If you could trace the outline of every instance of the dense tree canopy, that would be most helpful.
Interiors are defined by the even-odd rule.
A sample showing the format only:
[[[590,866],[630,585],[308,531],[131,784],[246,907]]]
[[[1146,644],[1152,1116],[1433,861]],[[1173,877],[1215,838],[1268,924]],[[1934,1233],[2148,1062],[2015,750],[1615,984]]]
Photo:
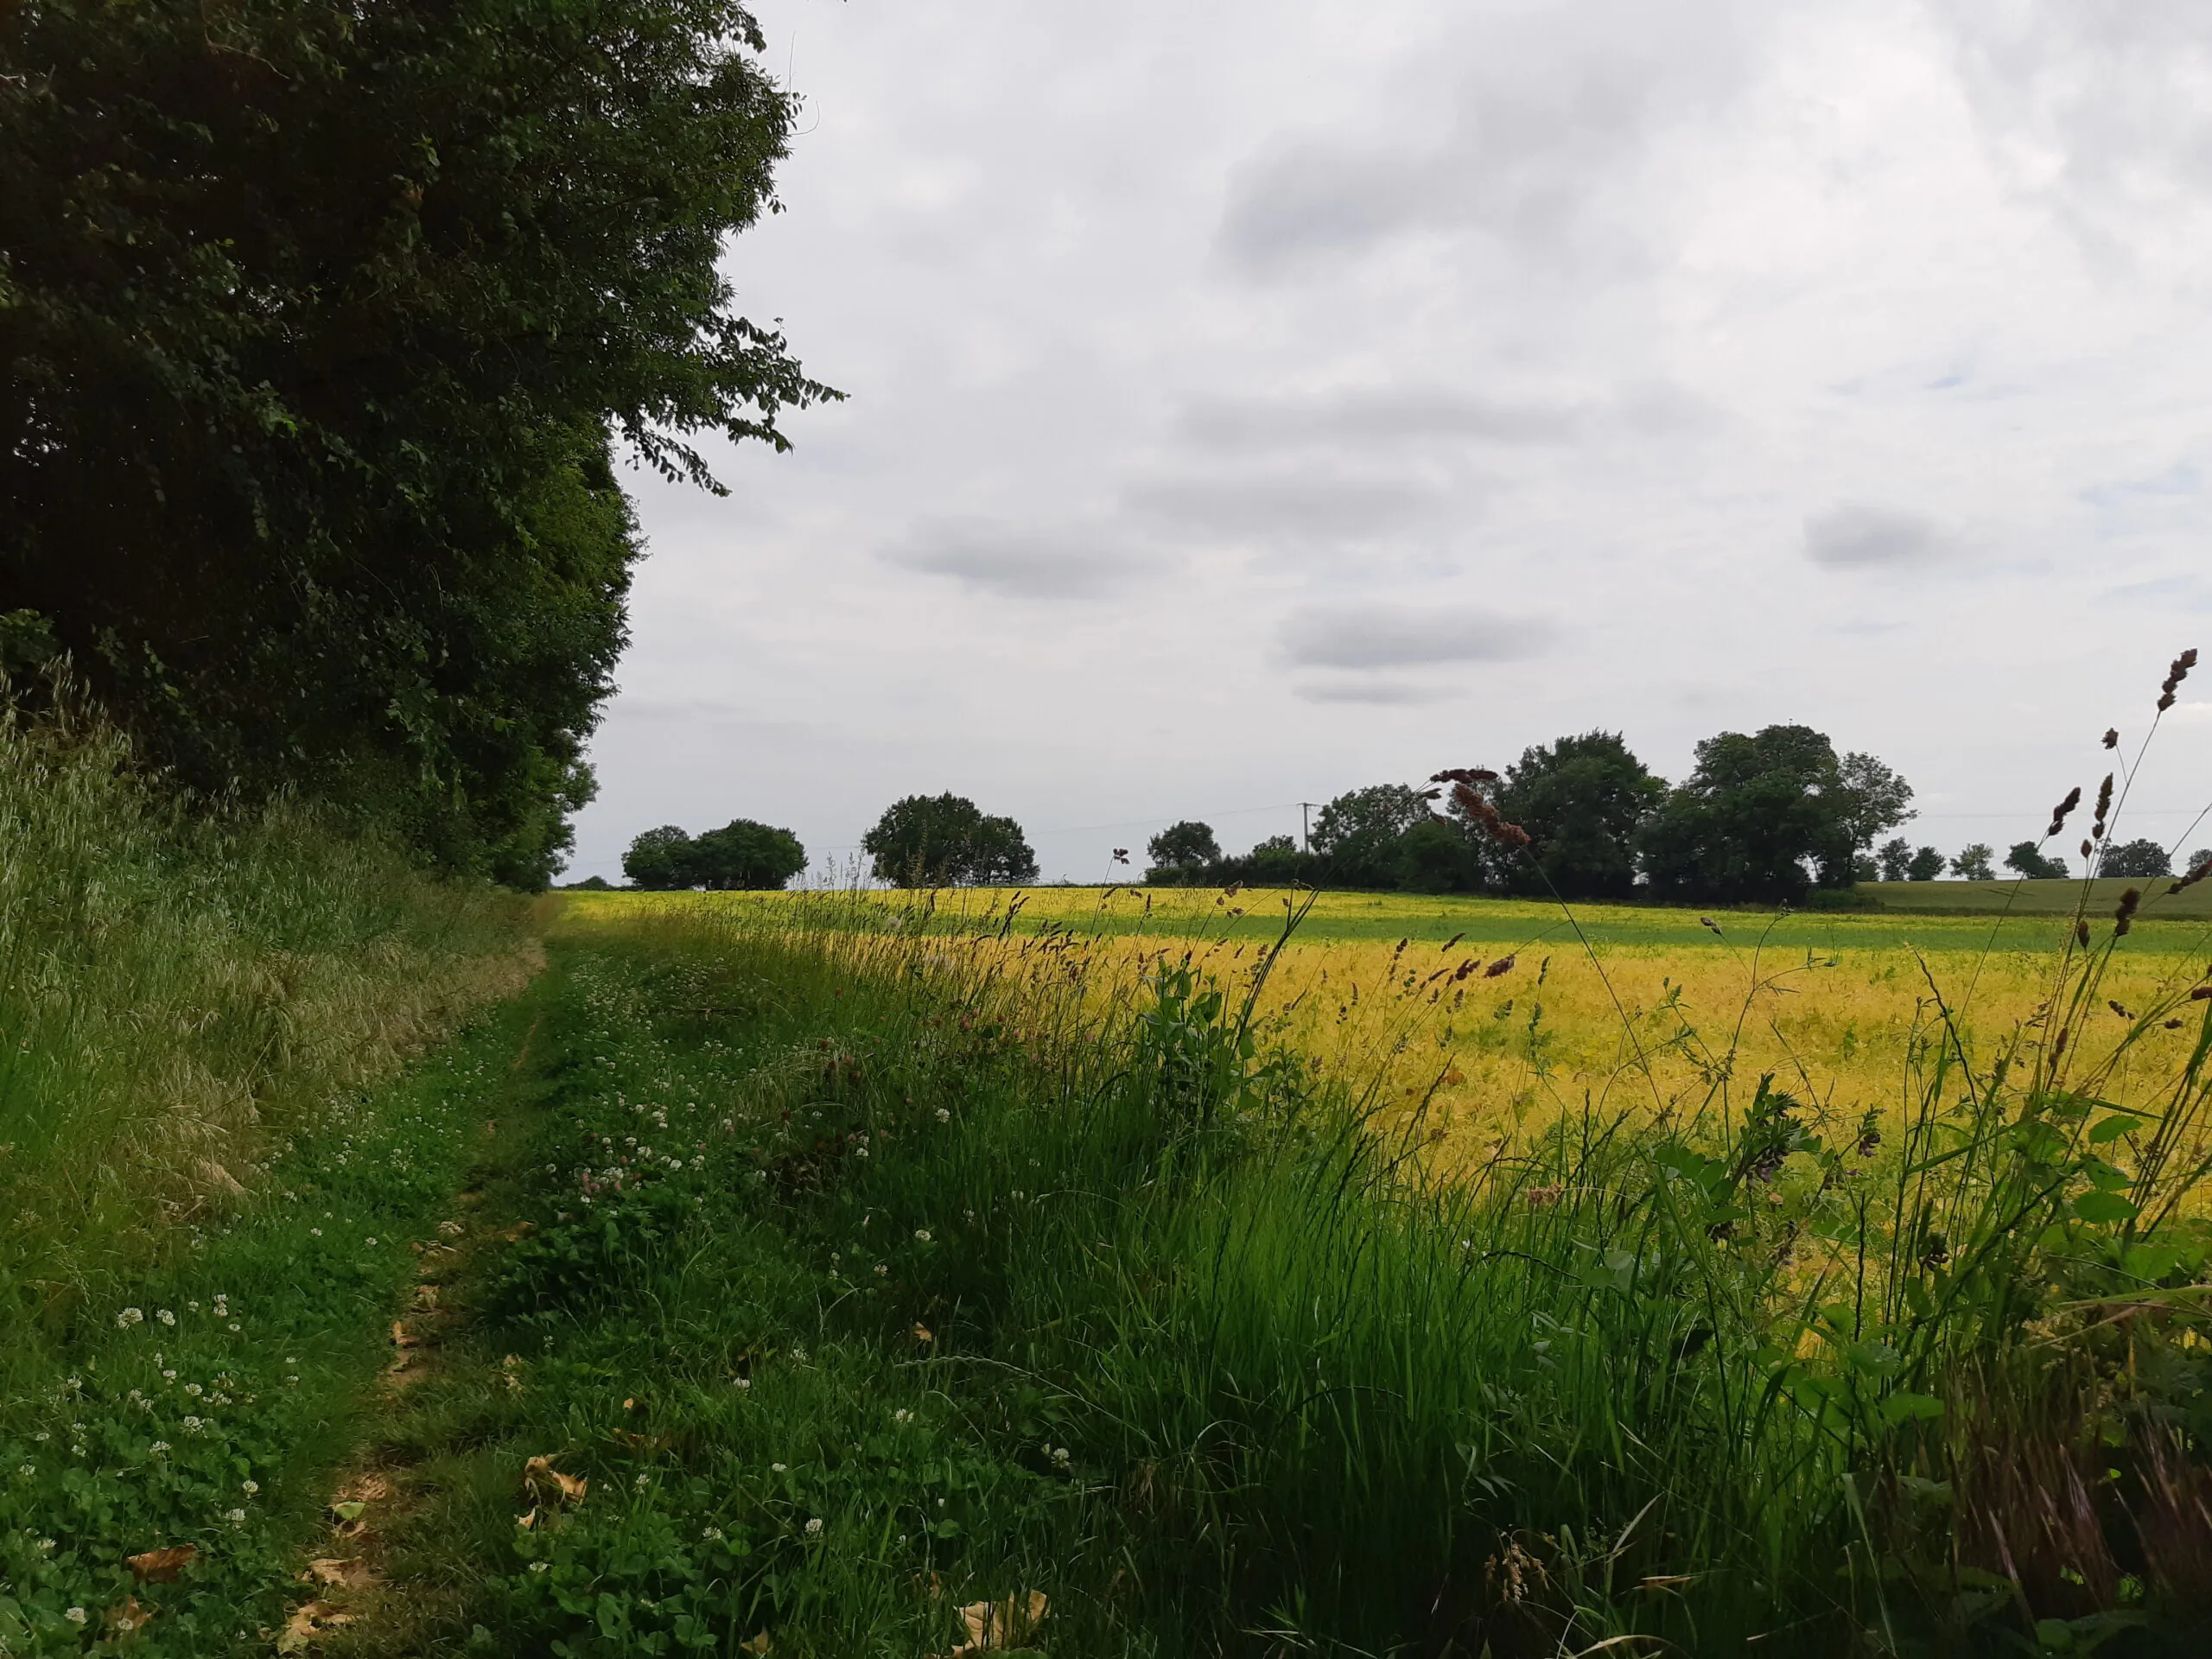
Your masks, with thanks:
[[[861,849],[870,855],[876,877],[901,887],[957,885],[1014,885],[1035,880],[1039,866],[1020,826],[1011,817],[986,816],[972,801],[949,792],[934,797],[909,796],[892,804],[862,839]]]
[[[395,0],[368,8],[291,0],[213,9],[188,0],[45,0],[0,13],[0,610],[36,612],[153,754],[203,787],[308,787],[391,822],[450,865],[541,883],[566,842],[566,816],[591,790],[581,753],[624,638],[624,597],[639,543],[613,470],[609,432],[662,473],[708,483],[696,435],[781,441],[778,411],[826,393],[799,373],[778,335],[739,316],[716,263],[724,238],[766,210],[791,105],[757,65],[758,29],[729,0]]]
[[[2005,855],[2004,866],[2026,879],[2063,879],[2069,873],[2064,861],[2044,855],[2034,842],[2024,841],[2012,844]]]
[[[653,889],[780,890],[806,867],[805,849],[792,831],[741,818],[694,837],[676,826],[663,826],[640,833],[623,858],[624,872],[637,887]]]
[[[1636,842],[1640,828],[1667,795],[1667,784],[1648,770],[1617,734],[1595,731],[1524,750],[1518,761],[1508,766],[1494,801],[1502,816],[1527,830],[1532,839],[1525,858],[1507,862],[1501,870],[1503,884],[1517,891],[1555,892],[1566,898],[1626,898],[1637,883]]]
[[[1172,825],[1149,839],[1147,849],[1154,869],[1189,870],[1218,861],[1223,855],[1211,827],[1201,822],[1185,821]]]
[[[1994,880],[1993,849],[1988,843],[1974,842],[1962,849],[1951,862],[1951,873],[1960,879],[1975,880]]]
[[[1800,901],[1816,877],[1822,886],[1842,887],[1850,883],[1857,803],[1847,791],[1834,749],[1827,737],[1805,726],[1777,724],[1751,735],[1726,732],[1699,743],[1693,775],[1673,791],[1646,825],[1640,842],[1647,876],[1656,895],[1700,900],[1745,899],[1779,902]]]
[[[2163,845],[2155,840],[2143,838],[2107,846],[2098,861],[2095,873],[2103,876],[2139,878],[2164,876],[2171,874],[2170,856]]]
[[[1355,885],[1387,885],[1397,861],[1399,837],[1433,815],[1425,792],[1404,785],[1382,785],[1354,790],[1337,797],[1323,806],[1313,819],[1310,838],[1313,850],[1325,857],[1336,880]]]

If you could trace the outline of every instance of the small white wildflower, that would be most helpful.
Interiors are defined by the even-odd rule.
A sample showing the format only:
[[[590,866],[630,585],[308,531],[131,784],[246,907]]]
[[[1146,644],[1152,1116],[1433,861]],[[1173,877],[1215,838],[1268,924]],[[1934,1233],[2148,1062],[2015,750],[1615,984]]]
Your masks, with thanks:
[[[225,1512],[224,1518],[235,1526],[242,1526],[247,1517],[245,1510],[239,1508],[235,1508]]]
[[[72,1623],[80,1626],[86,1624],[88,1621],[88,1614],[83,1606],[72,1606],[65,1611],[64,1618]]]
[[[319,1238],[323,1236],[321,1227],[315,1227],[310,1229],[311,1236]]]
[[[150,1453],[154,1455],[159,1455],[166,1452],[172,1449],[168,1442],[158,1440],[152,1443],[149,1449]]]
[[[935,1111],[935,1116],[939,1122],[943,1123],[950,1122],[951,1115],[949,1109],[940,1108]]]
[[[745,1377],[739,1377],[734,1380],[734,1386],[740,1391],[749,1390],[752,1385],[751,1379]]]
[[[19,1466],[17,1472],[20,1477],[27,1478],[35,1474],[35,1464],[26,1462]]]
[[[707,1541],[721,1541],[727,1537],[722,1529],[714,1526],[709,1526],[703,1530],[702,1538]]]
[[[241,1491],[246,1497],[251,1497],[257,1496],[261,1489],[257,1482],[250,1478],[241,1483]]]
[[[171,1310],[162,1309],[158,1312],[156,1316],[161,1323],[166,1326],[175,1326],[177,1323],[175,1315]]]
[[[202,1395],[204,1391],[202,1385],[193,1382],[185,1385],[185,1393],[189,1396],[197,1398]]]
[[[788,1465],[779,1462],[771,1464],[771,1469],[772,1472],[779,1473],[787,1472]]]
[[[227,1327],[228,1331],[233,1333],[238,1333],[243,1329],[239,1322],[232,1321],[228,1324]]]
[[[887,1265],[878,1264],[874,1270],[876,1276],[881,1277],[887,1276],[888,1268]]]
[[[128,1306],[122,1310],[116,1319],[119,1328],[128,1328],[143,1322],[144,1316],[142,1310],[135,1306]]]
[[[201,1304],[196,1300],[189,1300],[187,1304],[188,1310],[195,1313],[200,1311]]]
[[[378,1243],[375,1236],[369,1236],[365,1239],[365,1246],[373,1247]]]
[[[900,1408],[893,1412],[893,1422],[903,1425],[912,1421],[913,1414],[911,1409]]]
[[[855,1146],[852,1149],[852,1155],[856,1158],[866,1159],[868,1155],[868,1148],[864,1146]]]
[[[287,1386],[296,1386],[301,1380],[297,1375],[290,1375],[286,1377]]]
[[[33,1436],[35,1442],[42,1444],[51,1440],[50,1432],[41,1430]]]
[[[174,1382],[178,1373],[173,1369],[166,1369],[161,1371],[161,1375],[166,1382]]]
[[[819,1535],[823,1528],[823,1521],[818,1517],[809,1518],[804,1528],[805,1534],[810,1537]]]
[[[50,1537],[42,1537],[37,1541],[36,1548],[42,1553],[49,1553],[56,1548],[56,1541]]]
[[[917,1242],[926,1244],[931,1242],[931,1235],[929,1230],[925,1229],[916,1230],[913,1236]]]
[[[637,1491],[645,1491],[650,1483],[650,1476],[645,1473],[640,1473],[635,1478],[634,1485]]]
[[[528,1570],[534,1573],[543,1573],[548,1570],[548,1564],[541,1560],[529,1563]]]

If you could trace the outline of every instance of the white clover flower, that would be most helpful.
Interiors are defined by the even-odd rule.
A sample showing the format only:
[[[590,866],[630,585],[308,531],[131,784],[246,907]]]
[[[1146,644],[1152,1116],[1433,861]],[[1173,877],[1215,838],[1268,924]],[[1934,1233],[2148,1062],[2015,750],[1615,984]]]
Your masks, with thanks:
[[[27,1462],[20,1465],[17,1472],[20,1477],[27,1478],[35,1474],[35,1465]]]
[[[157,1440],[152,1443],[149,1449],[150,1454],[159,1455],[172,1450],[170,1444],[165,1441]]]
[[[257,1482],[251,1479],[248,1479],[241,1483],[241,1491],[246,1497],[251,1497],[257,1496],[261,1489]]]
[[[931,1234],[928,1229],[920,1229],[916,1230],[913,1236],[916,1242],[926,1244],[931,1242]]]
[[[818,1517],[809,1518],[805,1524],[804,1532],[810,1537],[819,1535],[823,1528],[823,1521]]]
[[[119,1313],[117,1318],[118,1328],[128,1328],[143,1322],[144,1315],[140,1308],[134,1306],[127,1306]]]
[[[912,1409],[900,1408],[893,1412],[893,1422],[902,1425],[910,1422],[913,1416]]]
[[[68,1621],[79,1626],[85,1626],[88,1621],[88,1614],[83,1606],[72,1606],[66,1610],[63,1616]]]
[[[774,1462],[770,1465],[772,1472],[779,1473],[787,1472],[788,1465],[780,1462]]]
[[[42,1444],[51,1440],[51,1433],[42,1430],[36,1433],[33,1437],[35,1442]]]
[[[876,1276],[880,1277],[887,1276],[888,1268],[887,1265],[878,1264],[874,1270]]]
[[[166,1382],[174,1382],[177,1375],[176,1371],[173,1369],[166,1369],[161,1371],[161,1375]]]
[[[204,1393],[203,1386],[196,1382],[192,1382],[185,1385],[185,1393],[189,1396],[197,1398]]]
[[[41,1553],[49,1553],[56,1548],[56,1541],[51,1537],[42,1537],[37,1541],[36,1547]]]
[[[224,1518],[235,1526],[242,1526],[248,1516],[244,1508],[235,1508],[225,1512]]]
[[[936,1110],[935,1116],[939,1123],[945,1123],[950,1122],[951,1115],[948,1109],[940,1108]]]
[[[189,1300],[187,1303],[188,1310],[195,1313],[200,1311],[201,1304],[196,1300]]]
[[[726,1535],[721,1528],[715,1526],[709,1526],[702,1532],[702,1539],[706,1541],[721,1541],[725,1540]]]
[[[239,1332],[242,1329],[241,1325],[234,1320],[227,1325],[228,1331],[233,1333]]]
[[[548,1564],[541,1560],[535,1560],[529,1563],[528,1571],[534,1573],[540,1573],[548,1570]]]
[[[751,1379],[745,1377],[739,1377],[734,1379],[734,1385],[738,1390],[742,1391],[749,1390],[752,1385]]]
[[[321,1227],[315,1227],[310,1229],[311,1236],[319,1238],[323,1236]]]
[[[375,1236],[369,1236],[365,1239],[365,1246],[373,1247],[378,1243]]]
[[[166,1326],[173,1327],[177,1324],[176,1317],[171,1310],[162,1309],[158,1312],[156,1316],[160,1322]]]

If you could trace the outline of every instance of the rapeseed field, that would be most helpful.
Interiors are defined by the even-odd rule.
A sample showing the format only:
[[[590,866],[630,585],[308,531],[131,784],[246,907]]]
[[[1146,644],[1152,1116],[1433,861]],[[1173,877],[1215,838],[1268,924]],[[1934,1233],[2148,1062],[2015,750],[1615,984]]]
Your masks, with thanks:
[[[1512,899],[1123,887],[856,894],[854,917],[940,935],[943,950],[982,953],[1020,972],[1082,979],[1093,999],[1129,997],[1159,966],[1183,963],[1241,993],[1268,964],[1254,1010],[1262,1035],[1355,1085],[1389,1116],[1420,1114],[1421,1131],[1440,1158],[1488,1155],[1504,1137],[1596,1106],[1674,1120],[1725,1116],[1770,1077],[1829,1138],[1854,1136],[1918,1108],[1928,1064],[1944,1046],[1976,1071],[2042,1042],[2074,923],[2047,907],[1961,914],[1714,912],[1618,906],[1576,908]],[[2071,1033],[2075,1064],[2095,1072],[2114,1104],[2148,1104],[2188,1058],[2198,1024],[2166,1007],[2202,979],[2212,959],[2212,920],[2158,918],[2158,883],[2152,897],[2105,964],[2096,1009]],[[641,910],[820,906],[821,894],[576,894],[568,912],[575,925],[632,917]],[[2099,883],[2093,923],[2106,935],[2120,883]]]

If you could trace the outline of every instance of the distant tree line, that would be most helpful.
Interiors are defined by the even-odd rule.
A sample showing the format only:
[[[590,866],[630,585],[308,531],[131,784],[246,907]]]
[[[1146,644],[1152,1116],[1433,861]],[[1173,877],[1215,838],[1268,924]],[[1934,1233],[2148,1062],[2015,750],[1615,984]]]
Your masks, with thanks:
[[[950,793],[903,798],[888,807],[861,842],[875,878],[901,887],[1018,885],[1035,881],[1039,867],[1020,825],[1010,817],[984,814],[970,799]],[[695,837],[673,824],[646,830],[635,837],[621,862],[633,887],[656,890],[779,889],[807,867],[806,853],[795,834],[750,820],[740,819]]]
[[[1673,786],[1646,766],[1618,734],[1597,730],[1529,748],[1501,774],[1476,770],[1441,774],[1426,788],[1389,784],[1353,791],[1325,804],[1313,823],[1308,849],[1278,836],[1239,858],[1220,857],[1205,825],[1180,824],[1154,839],[1147,879],[1156,883],[1296,880],[1329,886],[1621,899],[1643,896],[1693,902],[1749,901],[1804,903],[1815,890],[1842,891],[1871,870],[1866,855],[1878,836],[1909,817],[1911,787],[1872,754],[1839,753],[1827,736],[1802,725],[1773,725],[1751,734],[1722,733],[1699,743],[1691,775]],[[1527,846],[1503,843],[1488,825],[1491,818],[1526,831]]]

